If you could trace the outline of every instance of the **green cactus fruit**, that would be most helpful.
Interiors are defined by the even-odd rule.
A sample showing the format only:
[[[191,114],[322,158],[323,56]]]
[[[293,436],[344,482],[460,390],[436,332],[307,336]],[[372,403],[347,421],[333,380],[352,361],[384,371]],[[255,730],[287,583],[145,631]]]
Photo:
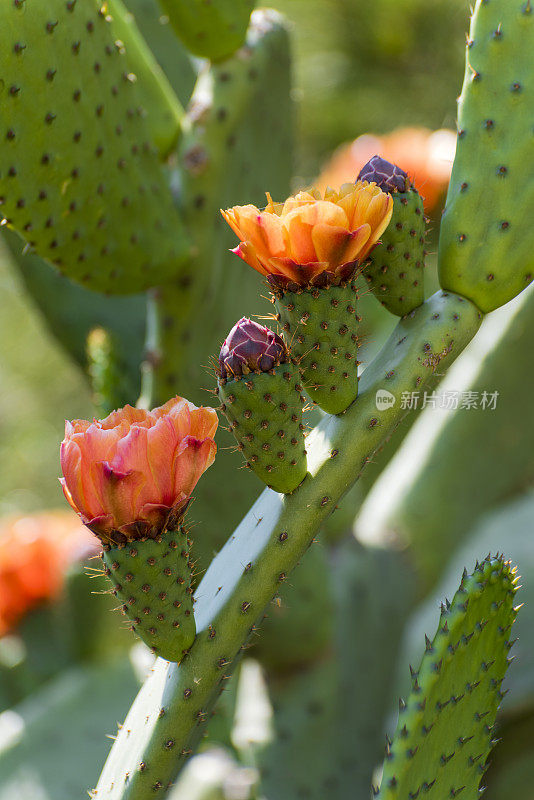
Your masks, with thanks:
[[[31,14],[25,2],[0,5],[0,94],[3,146],[0,153],[0,205],[5,221],[23,237],[35,251],[70,277],[91,289],[113,293],[134,293],[176,275],[186,254],[187,243],[154,142],[135,72],[136,64],[120,35],[124,30],[100,3],[53,0],[45,4],[32,4]]]
[[[501,557],[489,557],[469,575],[465,570],[460,586],[452,602],[443,605],[439,626],[433,641],[426,639],[426,648],[419,670],[412,673],[412,690],[406,703],[400,701],[398,726],[392,742],[387,740],[383,774],[378,797],[382,800],[405,800],[422,796],[431,791],[436,798],[454,798],[461,795],[462,800],[473,800],[480,796],[479,785],[486,768],[486,759],[493,744],[495,717],[503,695],[501,687],[509,661],[510,630],[515,618],[514,598],[516,591],[515,569]]]
[[[244,44],[251,14],[256,0],[183,0],[160,0],[161,5],[174,28],[177,35],[194,55],[217,61],[230,56]]]
[[[217,370],[218,378],[218,394],[222,404],[221,409],[226,416],[247,464],[263,482],[276,491],[286,494],[295,490],[307,474],[307,467],[302,410],[303,397],[298,370],[291,362],[284,341],[269,329],[243,317],[232,329],[221,349]]]
[[[425,220],[423,200],[403,170],[375,155],[361,170],[358,179],[376,183],[384,191],[388,191],[393,196],[393,212],[390,224],[381,236],[380,242],[371,252],[369,265],[365,269],[363,274],[372,292],[387,310],[399,317],[409,313],[424,301]]]
[[[532,281],[534,265],[534,236],[531,221],[531,209],[534,202],[534,177],[531,167],[534,151],[531,112],[531,82],[534,69],[534,8],[529,0],[477,0],[468,39],[465,78],[459,104],[457,149],[441,229],[439,249],[439,278],[443,287],[469,298],[485,313],[507,303]]]
[[[122,611],[133,623],[132,628],[155,653],[168,661],[179,662],[195,639],[195,625],[192,594],[192,565],[189,557],[191,544],[183,527],[176,531],[166,532],[158,538],[132,541],[120,546],[104,545],[103,557],[106,573],[113,583],[113,593],[122,603]]]
[[[358,290],[354,281],[346,284],[321,288],[317,287],[295,287],[295,292],[273,285],[274,302],[278,311],[278,319],[282,326],[292,357],[297,361],[305,382],[305,388],[311,398],[327,413],[338,414],[346,410],[358,394],[358,351],[360,318],[357,313]]]

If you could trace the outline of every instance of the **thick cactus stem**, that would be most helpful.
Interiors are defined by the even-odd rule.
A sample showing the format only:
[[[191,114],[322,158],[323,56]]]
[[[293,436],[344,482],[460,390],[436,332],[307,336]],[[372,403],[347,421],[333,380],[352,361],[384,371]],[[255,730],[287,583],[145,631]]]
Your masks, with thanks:
[[[307,468],[302,405],[305,401],[298,371],[293,364],[286,362],[273,367],[269,372],[248,374],[231,380],[218,379],[218,393],[222,402],[221,409],[227,418],[240,450],[243,454],[247,464],[263,482],[275,491],[286,493],[294,491],[306,476]]]
[[[167,15],[176,33],[190,51],[195,55],[215,60],[220,60],[230,56],[244,43],[251,13],[255,4],[255,0],[187,0],[160,0],[161,5]]]
[[[102,556],[108,576],[113,584],[113,593],[122,603],[122,611],[132,622],[132,628],[154,653],[169,661],[179,662],[195,640],[195,626],[191,583],[192,579],[192,565],[189,559],[191,543],[183,527],[176,531],[165,533],[157,539],[134,540],[121,546],[105,546]]]
[[[531,220],[531,209],[534,202],[534,175],[531,167],[533,154],[531,82],[534,70],[534,12],[530,0],[477,0],[468,39],[465,78],[459,104],[457,149],[441,228],[439,252],[439,276],[442,287],[468,297],[485,313],[507,303],[532,281],[534,270],[534,235]]]
[[[145,115],[141,82],[136,79],[136,63],[140,51],[135,41],[131,56],[123,24],[119,25],[102,4],[93,0],[82,3],[51,0],[45,4],[3,3],[0,8],[0,96],[4,145],[0,152],[0,205],[3,218],[39,254],[71,278],[92,289],[112,293],[134,293],[179,274],[188,246],[181,220],[175,208],[149,122]]]
[[[404,316],[422,303],[424,298],[425,222],[423,200],[415,188],[411,188],[404,192],[393,192],[393,215],[389,225],[381,237],[381,241],[370,254],[370,263],[365,269],[363,274],[372,292],[386,309],[397,316]]]
[[[197,591],[195,613],[198,634],[190,651],[179,667],[160,661],[138,696],[116,740],[97,787],[97,800],[146,800],[153,797],[155,788],[164,790],[172,782],[201,737],[204,725],[240,651],[280,584],[304,554],[325,518],[407,413],[398,402],[379,412],[376,405],[376,391],[387,389],[396,396],[427,384],[438,367],[440,372],[457,356],[478,330],[482,316],[473,304],[452,294],[438,293],[400,322],[381,352],[363,374],[359,397],[344,416],[326,416],[307,440],[309,473],[294,494],[277,496],[267,489],[211,564]]]
[[[295,288],[295,292],[276,287],[273,291],[280,322],[292,356],[299,365],[305,383],[305,387],[311,398],[327,413],[338,414],[346,410],[358,394],[358,363],[357,358],[359,324],[361,320],[357,313],[358,292],[355,282],[337,286],[301,288]]]
[[[387,741],[382,783],[378,796],[380,800],[405,800],[418,797],[430,791],[437,798],[479,798],[479,785],[486,768],[486,760],[493,744],[496,713],[503,696],[501,686],[510,660],[507,656],[511,646],[510,630],[515,618],[514,598],[516,590],[515,570],[502,557],[488,558],[481,564],[477,564],[472,576],[465,571],[459,589],[452,602],[443,605],[439,626],[433,641],[427,638],[425,651],[419,670],[412,673],[412,691],[406,703],[400,702],[398,726],[393,741]]]

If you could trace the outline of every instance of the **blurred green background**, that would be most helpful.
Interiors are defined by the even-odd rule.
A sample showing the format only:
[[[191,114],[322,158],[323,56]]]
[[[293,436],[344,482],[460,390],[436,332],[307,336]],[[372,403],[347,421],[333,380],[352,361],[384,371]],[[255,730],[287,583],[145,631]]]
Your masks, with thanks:
[[[312,180],[332,151],[343,142],[366,132],[383,133],[404,125],[423,125],[431,128],[454,127],[456,101],[462,78],[465,34],[468,22],[468,3],[461,0],[345,0],[281,0],[273,5],[294,22],[294,96],[297,112],[296,184]],[[57,347],[33,304],[24,294],[3,248],[0,252],[0,336],[3,343],[0,360],[0,514],[60,505],[64,503],[58,483],[58,443],[63,437],[63,419],[93,414],[89,387],[77,369]]]

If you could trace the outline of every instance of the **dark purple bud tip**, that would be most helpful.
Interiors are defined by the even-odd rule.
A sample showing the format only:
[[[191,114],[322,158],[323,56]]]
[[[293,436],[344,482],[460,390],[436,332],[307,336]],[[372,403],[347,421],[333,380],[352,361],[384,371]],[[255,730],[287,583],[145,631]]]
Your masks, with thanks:
[[[364,165],[359,174],[357,180],[376,183],[383,191],[391,193],[395,191],[402,192],[406,192],[410,186],[410,181],[406,172],[396,165],[386,160],[379,155],[375,155]]]
[[[232,329],[222,346],[219,358],[219,376],[224,380],[242,376],[252,372],[267,372],[271,370],[278,364],[287,360],[287,349],[282,338],[268,328],[257,323],[243,316]]]

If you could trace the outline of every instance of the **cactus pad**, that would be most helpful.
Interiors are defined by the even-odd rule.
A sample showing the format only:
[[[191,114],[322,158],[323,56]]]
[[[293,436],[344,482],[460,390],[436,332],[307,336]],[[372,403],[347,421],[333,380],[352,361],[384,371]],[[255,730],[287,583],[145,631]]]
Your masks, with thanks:
[[[0,9],[0,73],[1,135],[4,141],[0,156],[0,201],[2,215],[36,252],[72,278],[93,289],[113,293],[132,293],[156,284],[177,274],[187,248],[181,222],[172,200],[143,103],[144,94],[137,85],[136,60],[122,40],[124,31],[101,3],[54,0],[45,4],[27,1],[3,3]],[[138,47],[131,48],[134,56],[139,55]]]
[[[184,652],[193,644],[195,636],[195,623],[192,608],[192,566],[189,559],[190,543],[183,528],[178,531],[165,533],[159,540],[149,539],[131,542],[123,546],[105,546],[103,558],[107,574],[114,584],[113,594],[123,603],[122,610],[133,622],[132,628],[156,654],[170,661],[181,661]]]
[[[285,493],[292,492],[303,480],[307,471],[302,405],[305,399],[301,394],[302,388],[297,370],[291,363],[283,363],[274,368],[271,372],[258,374],[252,373],[240,379],[223,382],[219,380],[218,391],[222,404],[221,409],[228,419],[239,448],[247,460],[247,464],[261,480],[276,491]]]
[[[160,0],[161,5],[179,37],[193,54],[213,60],[219,60],[230,56],[244,43],[251,13],[256,0],[183,0]]]
[[[530,210],[534,201],[534,177],[531,166],[534,159],[534,138],[532,134],[532,84],[534,69],[534,7],[529,0],[477,0],[468,40],[465,78],[459,106],[457,150],[441,229],[439,253],[439,269],[441,286],[471,299],[485,313],[507,303],[532,281],[534,266],[534,238]]]
[[[274,300],[279,313],[279,318],[292,356],[298,363],[305,382],[305,387],[311,398],[327,413],[338,414],[344,411],[356,397],[358,392],[358,364],[357,357],[359,324],[361,320],[356,311],[358,296],[356,284],[352,282],[345,285],[287,291],[276,288]]]
[[[365,269],[363,274],[372,292],[387,310],[398,316],[404,316],[422,303],[424,299],[424,266],[425,222],[422,199],[416,189],[412,188],[405,192],[394,192],[393,197],[393,214],[390,224],[381,237],[381,241],[371,253],[371,263]]]
[[[515,618],[514,597],[516,591],[514,571],[500,556],[493,559],[489,557],[481,564],[477,564],[472,576],[465,571],[459,589],[452,602],[443,604],[439,627],[433,641],[426,639],[426,649],[418,672],[412,672],[412,690],[407,702],[400,701],[399,720],[393,742],[387,741],[383,775],[378,797],[382,800],[406,800],[428,795],[440,800],[461,796],[463,800],[473,800],[479,797],[479,783],[485,771],[486,760],[493,743],[495,717],[502,698],[501,685],[509,662],[510,630]]]

